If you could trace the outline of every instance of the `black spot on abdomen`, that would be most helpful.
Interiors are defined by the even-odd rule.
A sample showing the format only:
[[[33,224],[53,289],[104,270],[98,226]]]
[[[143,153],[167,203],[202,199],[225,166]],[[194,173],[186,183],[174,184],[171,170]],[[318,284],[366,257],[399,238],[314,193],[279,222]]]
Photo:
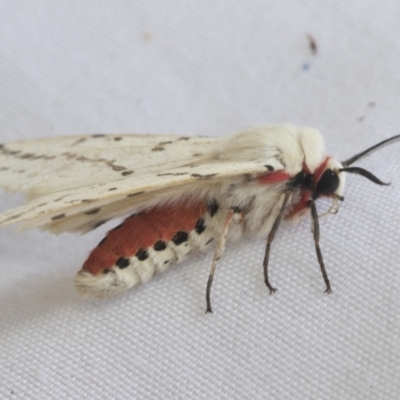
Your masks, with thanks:
[[[130,260],[127,258],[121,257],[117,260],[116,265],[121,269],[123,269],[129,266],[130,264]]]
[[[206,226],[204,224],[204,218],[200,218],[197,222],[195,228],[196,233],[200,235],[206,228]]]
[[[147,250],[141,249],[139,249],[135,255],[138,259],[138,260],[143,261],[147,259],[148,258],[148,254]]]
[[[219,205],[217,201],[215,199],[211,199],[208,203],[207,206],[207,210],[209,213],[212,218],[216,213],[217,213],[219,209]]]
[[[172,238],[172,240],[174,244],[179,245],[184,242],[188,240],[188,233],[183,231],[178,231],[176,235]]]
[[[166,243],[164,241],[160,240],[158,241],[154,244],[153,249],[156,251],[162,251],[166,249]]]

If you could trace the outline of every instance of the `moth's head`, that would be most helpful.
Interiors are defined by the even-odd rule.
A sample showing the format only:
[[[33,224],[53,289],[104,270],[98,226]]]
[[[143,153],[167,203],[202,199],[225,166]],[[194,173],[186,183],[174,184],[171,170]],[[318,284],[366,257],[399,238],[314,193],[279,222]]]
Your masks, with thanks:
[[[338,200],[344,200],[343,196],[346,173],[352,173],[360,175],[379,185],[389,185],[390,183],[383,182],[369,171],[360,167],[354,166],[350,166],[355,162],[365,157],[375,151],[400,139],[400,135],[398,135],[381,142],[369,148],[345,161],[340,162],[332,158],[327,158],[323,164],[316,170],[313,176],[314,180],[312,189],[313,193],[313,199],[323,196],[332,198]]]
[[[322,196],[334,198],[340,200],[344,200],[343,195],[344,191],[345,179],[345,174],[340,172],[342,168],[343,170],[343,165],[338,161],[332,158],[328,158],[323,164],[316,172],[314,175],[313,198],[316,199]]]

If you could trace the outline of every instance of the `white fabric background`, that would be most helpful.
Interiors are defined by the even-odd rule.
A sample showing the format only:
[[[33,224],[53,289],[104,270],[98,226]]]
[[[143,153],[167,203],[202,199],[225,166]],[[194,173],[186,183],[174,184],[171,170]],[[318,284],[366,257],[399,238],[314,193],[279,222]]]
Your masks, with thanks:
[[[212,254],[200,254],[122,296],[106,301],[84,300],[74,291],[73,278],[88,253],[114,224],[81,237],[64,234],[57,237],[37,231],[17,233],[15,227],[0,229],[0,398],[5,399],[267,399],[400,399],[399,239],[400,215],[399,145],[394,145],[359,163],[393,184],[389,187],[379,187],[358,176],[349,177],[344,202],[338,215],[321,220],[321,244],[334,294],[326,295],[315,254],[308,220],[281,228],[272,249],[271,280],[279,290],[271,297],[263,284],[262,265],[265,244],[262,239],[230,245],[217,270],[212,295],[215,314],[205,316],[205,288]],[[0,141],[78,133],[145,132],[225,136],[251,124],[287,122],[312,126],[323,132],[329,152],[343,159],[400,131],[400,3],[396,1],[214,1],[97,1],[1,0],[0,11]],[[1,211],[23,203],[23,196],[0,193]],[[313,56],[306,35],[314,35],[319,54]]]

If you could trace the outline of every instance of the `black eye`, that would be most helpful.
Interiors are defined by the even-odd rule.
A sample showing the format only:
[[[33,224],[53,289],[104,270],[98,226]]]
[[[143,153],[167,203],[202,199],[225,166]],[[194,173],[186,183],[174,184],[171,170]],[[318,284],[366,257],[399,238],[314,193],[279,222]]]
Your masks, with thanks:
[[[326,169],[328,170],[325,170],[317,184],[316,188],[316,192],[319,193],[326,194],[330,194],[335,192],[339,186],[340,180],[339,182],[339,177],[337,173],[330,169]]]

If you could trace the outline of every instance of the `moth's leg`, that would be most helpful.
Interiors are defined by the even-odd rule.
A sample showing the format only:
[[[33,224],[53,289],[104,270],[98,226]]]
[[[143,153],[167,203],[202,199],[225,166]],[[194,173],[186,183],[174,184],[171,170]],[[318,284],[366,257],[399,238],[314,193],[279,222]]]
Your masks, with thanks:
[[[318,216],[316,206],[314,200],[310,200],[308,205],[310,207],[313,224],[313,233],[316,250],[317,255],[323,277],[326,287],[325,293],[332,293],[328,276],[325,267],[322,254],[320,249],[319,242],[320,237],[319,226]]]
[[[288,190],[285,194],[284,200],[281,207],[280,211],[276,219],[268,236],[266,248],[263,265],[264,267],[264,277],[265,283],[269,290],[271,294],[277,290],[277,289],[272,286],[269,282],[268,275],[268,266],[271,244],[274,239],[275,235],[283,216],[287,206],[292,196],[292,191]]]
[[[217,263],[221,257],[225,249],[226,242],[228,231],[230,225],[233,220],[238,223],[242,220],[242,214],[239,208],[233,207],[228,213],[225,223],[224,228],[220,237],[217,247],[215,251],[209,276],[207,284],[206,294],[206,298],[207,306],[206,313],[212,313],[211,303],[210,296],[211,288],[216,267]]]

